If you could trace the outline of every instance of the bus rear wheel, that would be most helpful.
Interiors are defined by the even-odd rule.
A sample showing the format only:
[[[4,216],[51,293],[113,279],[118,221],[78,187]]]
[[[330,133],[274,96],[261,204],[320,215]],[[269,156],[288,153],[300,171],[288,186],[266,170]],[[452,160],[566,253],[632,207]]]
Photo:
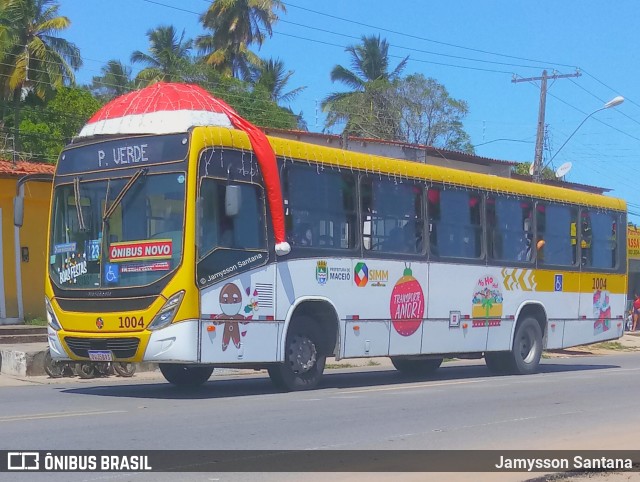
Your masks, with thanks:
[[[396,369],[402,373],[413,376],[421,376],[428,375],[436,371],[441,365],[443,361],[443,358],[415,358],[395,357],[391,357],[391,362]]]
[[[514,338],[512,349],[510,353],[511,371],[515,374],[531,374],[537,371],[542,354],[542,331],[539,323],[537,319],[533,317],[526,317],[517,326]]]
[[[166,380],[174,385],[182,387],[196,387],[205,383],[210,377],[213,371],[213,367],[199,366],[193,366],[182,364],[159,364],[160,370]]]
[[[319,384],[325,367],[326,355],[322,353],[319,341],[320,339],[317,328],[311,320],[292,328],[292,332],[287,337],[285,352],[285,359],[284,363],[269,367],[268,372],[273,384],[279,389],[285,391],[297,391],[313,389]]]

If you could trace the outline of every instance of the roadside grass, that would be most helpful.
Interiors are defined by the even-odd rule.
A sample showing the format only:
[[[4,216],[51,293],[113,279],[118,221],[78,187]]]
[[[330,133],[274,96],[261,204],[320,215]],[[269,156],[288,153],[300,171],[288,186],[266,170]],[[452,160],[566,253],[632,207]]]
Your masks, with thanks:
[[[608,342],[603,342],[590,345],[588,346],[593,348],[600,349],[616,351],[632,351],[635,349],[632,347],[625,346],[619,342],[615,341],[606,341]]]
[[[588,345],[584,345],[557,350],[552,350],[548,352],[543,352],[542,358],[553,358],[557,353],[564,354],[602,354],[613,351],[624,352],[632,352],[640,350],[638,347],[626,345],[618,341],[607,341],[603,342]]]
[[[366,364],[362,365],[358,365],[349,363],[327,363],[325,366],[326,369],[334,369],[349,368],[353,368],[361,366],[378,366],[381,364],[373,359],[369,359]]]
[[[325,369],[334,369],[349,368],[353,368],[357,366],[352,364],[346,363],[342,364],[336,363],[328,363],[330,364],[325,364]]]
[[[42,318],[36,317],[33,318],[25,319],[24,325],[36,326],[47,326],[47,320]]]

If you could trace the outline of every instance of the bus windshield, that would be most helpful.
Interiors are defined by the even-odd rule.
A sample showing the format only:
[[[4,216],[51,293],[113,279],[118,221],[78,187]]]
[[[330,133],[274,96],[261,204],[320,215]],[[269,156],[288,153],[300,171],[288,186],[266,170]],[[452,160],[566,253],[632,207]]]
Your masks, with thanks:
[[[155,282],[178,267],[182,257],[185,190],[185,174],[180,172],[157,174],[147,174],[82,182],[78,176],[69,182],[56,186],[53,198],[53,205],[49,268],[50,276],[57,287],[65,289],[86,289],[143,286]]]

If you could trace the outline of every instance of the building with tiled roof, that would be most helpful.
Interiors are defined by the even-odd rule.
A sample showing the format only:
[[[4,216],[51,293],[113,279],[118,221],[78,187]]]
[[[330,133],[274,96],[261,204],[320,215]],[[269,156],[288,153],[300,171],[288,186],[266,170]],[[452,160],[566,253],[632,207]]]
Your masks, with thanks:
[[[55,169],[54,165],[22,161],[0,160],[0,324],[14,323],[19,320],[37,317],[44,318],[45,314],[44,303],[44,285],[46,261],[46,237],[51,191],[51,179]],[[41,181],[26,181],[20,189],[24,196],[24,222],[22,227],[14,226],[13,206],[19,179],[26,175],[33,175]]]
[[[3,177],[7,176],[10,177],[20,177],[29,174],[53,174],[55,170],[55,166],[50,164],[21,161],[16,162],[5,160],[0,160],[0,176]]]

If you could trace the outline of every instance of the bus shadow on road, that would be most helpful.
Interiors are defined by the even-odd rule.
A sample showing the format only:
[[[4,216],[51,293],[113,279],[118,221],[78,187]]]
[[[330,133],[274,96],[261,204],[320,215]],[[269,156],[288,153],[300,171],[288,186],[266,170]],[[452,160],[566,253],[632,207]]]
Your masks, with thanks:
[[[477,364],[445,364],[436,373],[425,377],[409,376],[392,369],[367,367],[327,370],[316,391],[370,388],[389,386],[400,387],[404,384],[424,383],[426,388],[431,383],[452,382],[475,379],[485,379],[524,380],[555,373],[588,371],[621,368],[616,364],[554,363],[541,363],[538,374],[524,376],[491,374],[482,361]],[[283,392],[276,389],[265,374],[214,376],[202,386],[193,388],[175,387],[167,382],[151,383],[104,384],[87,387],[65,388],[60,393],[106,397],[150,399],[221,399],[256,396],[282,396]]]

